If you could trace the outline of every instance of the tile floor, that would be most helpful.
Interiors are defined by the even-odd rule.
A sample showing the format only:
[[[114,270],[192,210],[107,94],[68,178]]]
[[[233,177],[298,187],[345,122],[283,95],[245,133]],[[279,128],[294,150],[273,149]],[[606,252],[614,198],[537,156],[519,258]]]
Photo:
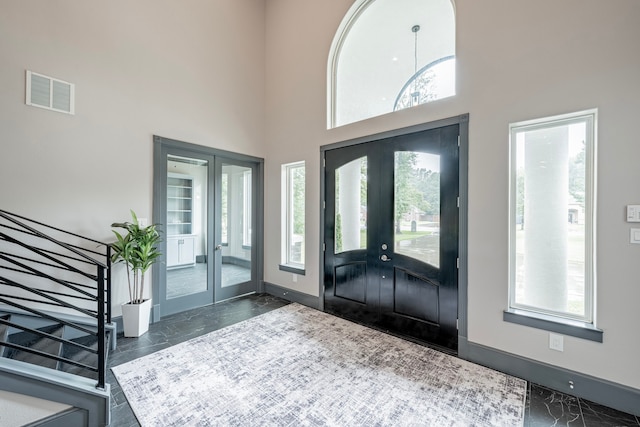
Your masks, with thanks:
[[[149,332],[140,338],[127,338],[119,337],[117,349],[109,355],[109,366],[115,366],[176,344],[286,305],[287,301],[268,295],[251,295],[245,297],[169,316],[150,326]],[[572,426],[593,427],[622,426],[640,426],[640,418],[537,385],[529,383],[528,387],[524,427]],[[139,425],[110,369],[107,375],[107,380],[111,385],[112,400],[111,405],[112,427],[131,427]]]
[[[196,263],[195,265],[179,268],[170,269],[166,271],[167,279],[167,297],[168,299],[204,291],[207,289],[207,264],[201,263]],[[221,265],[221,282],[223,287],[245,282],[251,280],[251,270],[237,265],[227,263]]]

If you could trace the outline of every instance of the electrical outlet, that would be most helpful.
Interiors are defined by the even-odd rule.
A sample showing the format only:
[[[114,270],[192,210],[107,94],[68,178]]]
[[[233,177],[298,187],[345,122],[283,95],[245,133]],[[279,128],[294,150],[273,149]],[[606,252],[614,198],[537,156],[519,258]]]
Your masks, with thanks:
[[[295,284],[297,281],[297,275],[294,273],[292,273],[292,280]]]
[[[550,349],[562,352],[563,350],[563,336],[558,334],[550,333],[549,338],[549,347]]]
[[[140,227],[147,227],[148,223],[148,219],[146,218],[138,218],[138,223]]]

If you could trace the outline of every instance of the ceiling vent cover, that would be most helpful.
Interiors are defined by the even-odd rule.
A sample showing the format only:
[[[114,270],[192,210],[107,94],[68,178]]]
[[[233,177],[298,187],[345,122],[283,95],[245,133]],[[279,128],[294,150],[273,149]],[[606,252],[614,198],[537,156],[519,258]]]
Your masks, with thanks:
[[[33,72],[27,70],[26,83],[26,104],[33,106],[69,114],[74,114],[74,84]]]

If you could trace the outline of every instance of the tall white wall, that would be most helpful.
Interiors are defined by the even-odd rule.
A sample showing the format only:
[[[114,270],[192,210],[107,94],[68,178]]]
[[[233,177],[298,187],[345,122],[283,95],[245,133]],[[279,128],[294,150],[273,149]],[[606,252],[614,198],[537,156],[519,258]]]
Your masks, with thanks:
[[[271,0],[266,2],[266,144],[265,281],[312,295],[319,294],[320,176],[319,147],[326,144],[470,112],[469,213],[469,297],[468,326],[469,341],[640,389],[640,371],[637,367],[640,288],[640,247],[628,244],[630,224],[624,222],[624,205],[640,202],[638,191],[640,146],[637,142],[637,115],[640,110],[640,57],[636,43],[640,40],[640,1],[620,0],[612,3],[593,0],[542,0],[533,2],[457,0],[457,96],[331,130],[326,130],[326,69],[331,43],[338,26],[354,0],[313,1]],[[566,336],[563,352],[548,350],[548,332],[504,322],[501,314],[507,306],[508,270],[508,123],[588,109],[599,108],[598,136],[597,271],[597,325],[604,330],[604,344]],[[294,283],[290,274],[278,270],[280,247],[280,164],[302,160],[307,161],[306,275]]]
[[[130,219],[129,209],[134,209],[140,217],[152,218],[152,135],[157,135],[260,157],[264,155],[264,2],[252,0],[143,0],[85,1],[63,0],[0,0],[0,208],[98,239],[111,240],[110,223]],[[76,90],[76,114],[72,116],[25,106],[25,69],[74,83]],[[115,314],[119,314],[119,303],[126,299],[126,290],[117,286]]]

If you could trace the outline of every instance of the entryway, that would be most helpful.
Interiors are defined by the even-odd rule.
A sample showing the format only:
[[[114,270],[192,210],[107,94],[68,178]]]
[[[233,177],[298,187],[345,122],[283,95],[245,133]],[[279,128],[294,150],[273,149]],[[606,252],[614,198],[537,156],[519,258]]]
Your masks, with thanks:
[[[460,124],[454,124],[417,131],[413,129],[404,133],[324,147],[325,170],[324,183],[325,205],[324,220],[324,310],[387,331],[457,351],[458,335],[459,198],[460,192],[459,147]]]
[[[263,160],[257,158],[155,136],[154,141],[154,220],[163,232],[162,262],[155,265],[153,295],[155,320],[167,315],[210,304],[256,291],[261,277],[262,216]]]

